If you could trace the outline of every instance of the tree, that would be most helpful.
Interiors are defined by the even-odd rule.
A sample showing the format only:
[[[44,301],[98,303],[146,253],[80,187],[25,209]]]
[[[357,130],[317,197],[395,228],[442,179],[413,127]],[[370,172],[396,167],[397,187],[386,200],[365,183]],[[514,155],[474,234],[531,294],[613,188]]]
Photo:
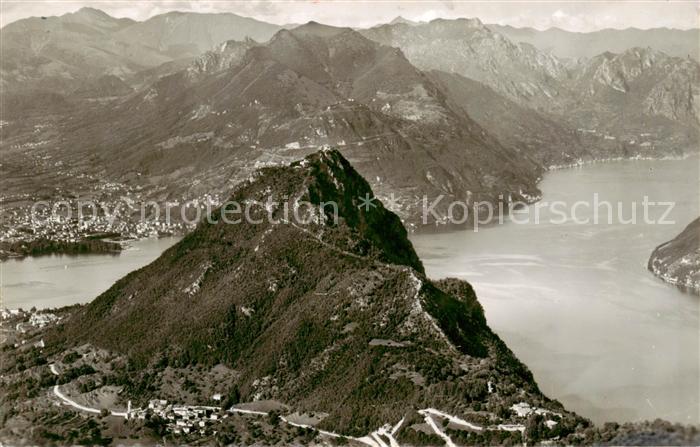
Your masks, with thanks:
[[[229,391],[225,399],[223,400],[222,405],[223,409],[227,409],[236,404],[240,402],[240,392],[237,386],[233,385]]]
[[[279,424],[280,418],[279,412],[275,410],[269,412],[268,416],[268,420],[271,425],[276,427]]]
[[[532,442],[536,442],[546,437],[548,429],[545,425],[543,416],[538,414],[533,414],[527,420],[524,434],[527,440]]]

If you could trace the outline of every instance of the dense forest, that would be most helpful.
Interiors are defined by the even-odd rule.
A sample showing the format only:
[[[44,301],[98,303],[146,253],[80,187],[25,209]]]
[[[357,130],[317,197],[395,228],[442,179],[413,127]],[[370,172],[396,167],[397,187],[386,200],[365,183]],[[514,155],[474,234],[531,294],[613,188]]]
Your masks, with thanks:
[[[86,239],[74,242],[53,240],[41,238],[32,241],[0,242],[0,260],[12,257],[38,256],[56,254],[76,254],[99,253],[119,253],[122,249],[121,244],[114,242],[110,242],[99,239]]]

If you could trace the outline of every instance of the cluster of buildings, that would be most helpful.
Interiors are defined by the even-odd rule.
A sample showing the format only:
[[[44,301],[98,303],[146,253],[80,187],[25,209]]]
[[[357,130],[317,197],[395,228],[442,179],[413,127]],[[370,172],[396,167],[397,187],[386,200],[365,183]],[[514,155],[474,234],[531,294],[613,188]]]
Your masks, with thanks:
[[[18,324],[33,326],[38,328],[42,328],[52,323],[57,322],[62,318],[54,313],[41,311],[32,308],[29,312],[22,309],[12,309],[0,308],[0,321],[11,320],[17,320],[21,322]],[[27,317],[28,315],[30,317],[26,323],[22,323]]]
[[[182,232],[186,229],[186,225],[178,219],[168,222],[163,220],[145,219],[140,218],[139,210],[118,202],[112,204],[104,205],[103,209],[96,212],[92,207],[83,207],[84,215],[80,214],[79,202],[73,200],[69,201],[43,204],[38,206],[16,209],[7,212],[4,224],[0,231],[0,242],[29,241],[40,239],[45,239],[69,242],[77,242],[92,234],[117,233],[128,238],[139,239],[160,234],[170,234]],[[111,210],[105,214],[105,209]]]
[[[21,337],[17,337],[18,334],[26,333],[28,327],[43,328],[48,325],[59,322],[61,317],[53,313],[40,311],[33,308],[29,311],[25,311],[21,309],[12,309],[0,308],[0,327],[11,326],[15,330],[9,329],[3,330],[4,334],[10,334],[0,336],[0,344],[8,343],[12,345],[16,348],[26,344],[27,340]],[[33,343],[34,347],[41,349],[45,347],[45,341],[42,339]]]
[[[45,239],[69,242],[77,242],[90,235],[96,234],[117,233],[126,238],[139,239],[165,234],[180,234],[193,227],[221,204],[221,199],[218,194],[208,194],[188,200],[168,201],[161,203],[148,200],[139,192],[123,191],[121,184],[105,183],[95,188],[103,191],[88,198],[56,199],[45,201],[38,201],[22,207],[7,207],[3,214],[0,230],[0,242],[30,241],[38,239]],[[0,196],[0,203],[7,201],[8,197]],[[25,197],[21,201],[31,202],[33,198]]]
[[[49,324],[60,321],[60,317],[52,313],[46,312],[38,313],[40,312],[33,312],[30,316],[28,324],[38,328],[42,328]]]
[[[537,407],[533,407],[529,404],[525,402],[521,402],[515,404],[511,406],[511,409],[518,417],[523,418],[528,416],[533,413],[544,416],[552,415],[561,418],[563,417],[561,413],[553,412],[552,411]],[[558,422],[549,418],[545,422],[546,426],[551,429],[555,426]]]
[[[23,316],[25,313],[23,310],[19,309],[7,309],[3,308],[1,309],[0,310],[0,320],[6,320]]]
[[[220,420],[229,417],[227,413],[223,411],[221,407],[211,406],[175,405],[170,404],[165,400],[150,400],[147,408],[131,410],[128,417],[139,419],[146,419],[147,414],[155,415],[167,421],[166,429],[175,434],[191,434],[198,433],[204,435],[212,431],[211,426]]]

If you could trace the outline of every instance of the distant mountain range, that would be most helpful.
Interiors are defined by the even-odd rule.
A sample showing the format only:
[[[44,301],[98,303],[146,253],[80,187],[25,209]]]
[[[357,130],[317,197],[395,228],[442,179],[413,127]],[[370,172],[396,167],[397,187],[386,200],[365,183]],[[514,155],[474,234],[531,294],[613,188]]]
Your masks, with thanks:
[[[468,98],[461,89],[475,84],[463,81],[460,88],[451,90],[450,98],[462,97],[468,114],[486,129],[500,135],[503,142],[518,134],[523,141],[531,140],[516,123],[538,121],[537,125],[528,125],[527,129],[546,130],[535,134],[545,144],[536,146],[543,151],[529,154],[547,165],[563,163],[568,158],[623,158],[632,156],[657,157],[663,154],[679,154],[697,147],[700,112],[700,65],[693,59],[672,57],[648,48],[631,48],[620,54],[606,52],[590,59],[567,61],[541,51],[529,44],[513,42],[474,19],[446,20],[438,19],[428,23],[383,25],[363,31],[364,35],[381,43],[401,48],[409,60],[419,68],[454,73],[489,86],[492,90],[523,107],[501,107],[504,102],[494,98],[484,102],[484,89],[471,89],[469,96],[481,97],[478,107],[468,105]],[[506,122],[499,119],[501,114],[517,117],[512,122],[519,131],[497,130]],[[554,148],[561,147],[562,138],[568,139],[566,152],[559,152]],[[561,130],[553,133],[553,122]],[[533,108],[536,114],[525,118]]]
[[[546,169],[600,159],[682,156],[697,149],[699,128],[700,67],[696,61],[637,46],[616,54],[608,51],[587,59],[565,60],[527,43],[518,43],[476,19],[436,20],[423,24],[401,20],[364,30],[325,26],[312,22],[289,30],[231,14],[166,13],[142,22],[113,18],[98,10],[87,8],[60,17],[32,18],[9,24],[1,30],[3,50],[2,82],[4,175],[10,196],[45,193],[47,184],[76,196],[94,187],[79,180],[89,176],[133,188],[159,200],[177,200],[225,193],[260,164],[285,163],[325,145],[335,146],[358,168],[381,197],[390,198],[400,216],[415,226],[421,224],[422,195],[431,200],[441,195],[470,204],[478,201],[537,200],[537,180]],[[34,163],[44,167],[35,169],[36,182],[22,176],[23,166]],[[447,218],[446,205],[438,205],[436,221]],[[52,167],[56,162],[65,167],[58,172]]]
[[[700,217],[692,222],[675,238],[657,247],[653,252],[648,262],[648,269],[665,281],[692,293],[700,295]]]
[[[567,31],[557,28],[551,28],[544,30],[489,24],[490,29],[504,35],[514,42],[522,42],[530,44],[541,50],[551,53],[558,57],[575,59],[584,58],[591,58],[605,52],[622,53],[631,48],[638,47],[649,47],[674,57],[700,59],[700,42],[698,29],[684,30],[661,28],[644,30],[632,28],[622,30],[610,29],[584,33]]]
[[[56,17],[33,17],[8,24],[0,30],[0,46],[3,56],[0,86],[4,92],[36,90],[70,93],[85,81],[107,75],[117,76],[127,81],[138,72],[180,59],[197,56],[226,40],[250,38],[262,41],[269,39],[281,27],[233,14],[205,14],[172,12],[156,16],[143,22],[115,18],[97,9],[86,7],[75,12]]]

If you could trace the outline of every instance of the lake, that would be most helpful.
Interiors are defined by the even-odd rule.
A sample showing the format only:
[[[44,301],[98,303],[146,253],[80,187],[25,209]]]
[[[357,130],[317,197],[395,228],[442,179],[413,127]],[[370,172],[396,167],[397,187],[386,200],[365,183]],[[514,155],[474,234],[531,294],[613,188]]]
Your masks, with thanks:
[[[60,307],[77,303],[87,303],[106,290],[116,281],[130,272],[146,265],[154,260],[166,249],[180,239],[175,237],[159,238],[152,238],[129,243],[129,247],[117,254],[55,255],[8,260],[0,263],[0,307],[29,309],[33,307],[39,309]]]
[[[508,220],[502,225],[446,233],[413,235],[412,240],[431,278],[460,277],[473,283],[490,325],[531,370],[544,393],[596,422],[661,418],[688,423],[698,423],[700,394],[699,297],[684,293],[652,276],[645,267],[652,248],[674,237],[699,214],[700,180],[697,158],[681,161],[631,161],[592,165],[548,173],[541,184],[544,202],[590,200],[596,192],[600,201],[621,202],[626,220],[631,214],[632,201],[640,206],[645,194],[653,201],[676,201],[668,218],[677,222],[673,225],[635,224],[580,224],[570,221],[559,224],[548,223],[554,210],[541,209],[540,223],[518,224]],[[149,263],[178,238],[140,240],[119,255],[52,256],[2,262],[2,307],[47,308],[90,301],[127,273]],[[581,220],[594,214],[591,209],[578,208],[576,217]],[[666,208],[650,208],[650,217],[657,220]],[[519,216],[534,209],[534,204],[513,216],[520,222]]]
[[[680,161],[630,161],[599,164],[547,173],[542,183],[543,202],[563,201],[570,204],[580,200],[591,202],[594,193],[613,204],[622,203],[623,219],[630,220],[633,201],[639,206],[637,224],[607,223],[607,207],[600,208],[599,224],[547,223],[556,216],[546,208],[540,210],[540,223],[514,223],[508,218],[504,224],[473,230],[412,236],[412,242],[425,265],[429,278],[456,277],[468,280],[473,285],[484,308],[489,324],[532,371],[543,392],[596,422],[662,418],[685,423],[699,423],[700,379],[700,297],[687,294],[657,279],[647,271],[646,264],[653,249],[676,235],[700,213],[700,178],[697,158]],[[676,201],[668,219],[677,222],[671,225],[643,223],[641,205],[645,195],[652,201]],[[658,220],[665,211],[665,207],[649,207],[649,221]],[[579,206],[575,216],[580,221],[592,216],[592,210]],[[535,212],[533,205],[513,216],[519,222]]]

